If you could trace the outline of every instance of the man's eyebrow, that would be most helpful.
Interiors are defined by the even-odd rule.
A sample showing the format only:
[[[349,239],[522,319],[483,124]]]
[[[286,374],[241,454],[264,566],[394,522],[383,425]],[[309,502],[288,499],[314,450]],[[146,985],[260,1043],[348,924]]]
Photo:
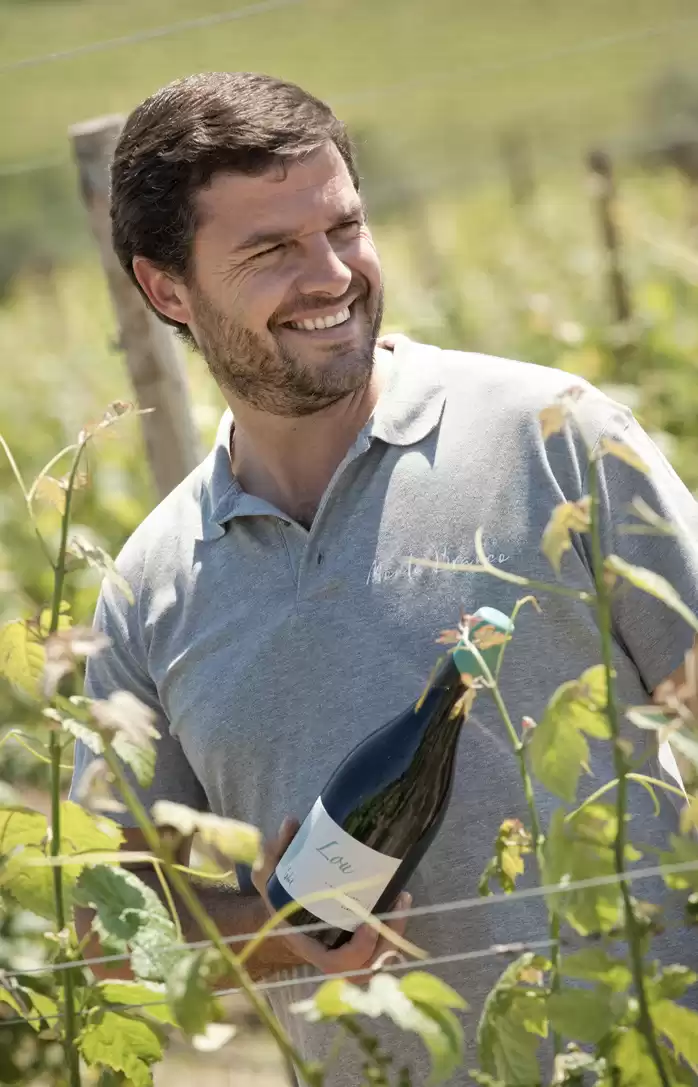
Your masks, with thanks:
[[[247,236],[235,247],[237,252],[244,252],[262,247],[276,245],[287,241],[294,236],[290,231],[278,230],[258,230]],[[358,202],[341,211],[333,220],[326,229],[330,230],[351,220],[364,217],[364,209],[362,203]]]

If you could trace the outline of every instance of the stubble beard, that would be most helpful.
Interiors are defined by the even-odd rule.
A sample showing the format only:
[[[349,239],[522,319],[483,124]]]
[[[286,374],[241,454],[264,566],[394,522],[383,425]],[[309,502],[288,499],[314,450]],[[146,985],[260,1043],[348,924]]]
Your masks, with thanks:
[[[333,353],[328,349],[328,361],[321,366],[305,365],[299,353],[288,351],[272,332],[262,336],[244,326],[232,322],[201,293],[197,292],[193,301],[200,350],[214,379],[224,393],[229,392],[257,410],[280,416],[300,416],[313,414],[358,391],[368,383],[373,369],[375,348],[383,316],[383,286],[375,297],[367,291],[359,301],[364,309],[365,328],[361,343],[352,349],[338,343]]]

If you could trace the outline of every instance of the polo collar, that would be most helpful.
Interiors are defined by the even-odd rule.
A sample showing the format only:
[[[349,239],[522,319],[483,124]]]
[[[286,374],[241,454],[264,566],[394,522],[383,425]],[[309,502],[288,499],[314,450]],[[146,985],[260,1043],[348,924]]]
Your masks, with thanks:
[[[375,439],[397,446],[408,446],[419,442],[435,429],[440,421],[446,397],[446,392],[437,363],[439,348],[417,344],[401,335],[390,341],[393,358],[390,375],[372,416],[362,429],[348,455],[348,460],[366,451]],[[278,509],[266,501],[246,493],[232,474],[229,455],[231,429],[233,421],[232,412],[228,408],[221,418],[213,448],[203,465],[204,471],[200,495],[203,540],[212,540],[225,533],[224,525],[234,518],[258,515],[279,516]]]

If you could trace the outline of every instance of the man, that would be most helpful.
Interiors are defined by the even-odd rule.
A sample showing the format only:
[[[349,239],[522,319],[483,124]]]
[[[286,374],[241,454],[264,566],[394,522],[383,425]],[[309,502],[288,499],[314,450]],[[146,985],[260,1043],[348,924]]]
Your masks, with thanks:
[[[210,455],[141,525],[118,558],[119,570],[134,588],[134,606],[105,583],[95,619],[112,644],[88,665],[87,692],[98,698],[125,687],[157,715],[160,737],[154,784],[144,799],[168,798],[257,824],[268,838],[265,877],[295,832],[284,816],[304,817],[333,768],[358,741],[407,706],[421,691],[438,654],[438,634],[485,603],[509,613],[521,592],[513,584],[475,574],[454,574],[409,564],[409,556],[467,562],[480,524],[491,561],[503,570],[550,580],[539,539],[555,505],[586,493],[587,452],[605,436],[626,440],[651,466],[648,478],[610,456],[601,463],[601,503],[606,547],[669,578],[692,609],[698,608],[698,556],[696,504],[628,411],[587,386],[577,406],[578,429],[542,442],[538,414],[572,383],[569,376],[550,369],[379,338],[383,299],[381,269],[359,194],[359,177],[345,129],[327,107],[296,86],[255,74],[208,74],[181,80],[159,91],[131,114],[117,147],[112,174],[113,238],[120,261],[156,313],[198,346],[229,405]],[[409,888],[420,907],[472,896],[503,818],[527,818],[516,765],[492,702],[483,694],[463,735],[449,816]],[[544,597],[544,617],[523,613],[501,679],[512,715],[538,718],[555,687],[601,659],[593,611],[566,596]],[[469,1039],[485,994],[505,964],[487,953],[496,944],[546,938],[547,922],[539,900],[438,913],[413,919],[409,936],[435,957],[482,950],[483,958],[437,970],[470,1001]],[[639,704],[681,665],[693,641],[686,623],[656,600],[633,589],[614,597],[615,662],[622,701]],[[363,927],[343,949],[329,952],[307,937],[266,943],[257,962],[258,974],[287,976],[361,969],[383,952],[371,931]],[[201,892],[224,934],[254,931],[267,915],[262,897]],[[332,1032],[291,1015],[287,1006],[316,988],[303,982],[272,992],[275,1009],[307,1056],[324,1056]],[[611,527],[636,493],[681,528],[678,538],[618,534]],[[632,790],[633,826],[644,841],[662,842],[675,814],[669,806],[655,822],[645,792]],[[565,583],[592,588],[589,540],[579,535],[564,562]],[[426,1080],[426,1067],[418,1043],[385,1029],[386,1045],[413,1067],[415,1085]],[[333,1085],[357,1084],[359,1060],[347,1045],[327,1080]],[[594,751],[595,784],[613,777],[610,748]],[[544,825],[557,803],[538,790]],[[75,781],[91,755],[78,745]]]

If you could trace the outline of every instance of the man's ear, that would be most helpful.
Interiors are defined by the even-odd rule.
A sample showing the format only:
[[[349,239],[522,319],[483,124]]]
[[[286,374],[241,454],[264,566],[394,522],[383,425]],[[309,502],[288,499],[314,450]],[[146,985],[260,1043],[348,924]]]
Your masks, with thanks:
[[[189,325],[191,318],[191,310],[189,304],[189,292],[184,284],[159,268],[146,258],[138,256],[132,262],[133,272],[140,286],[155,309],[165,316],[183,325]]]

